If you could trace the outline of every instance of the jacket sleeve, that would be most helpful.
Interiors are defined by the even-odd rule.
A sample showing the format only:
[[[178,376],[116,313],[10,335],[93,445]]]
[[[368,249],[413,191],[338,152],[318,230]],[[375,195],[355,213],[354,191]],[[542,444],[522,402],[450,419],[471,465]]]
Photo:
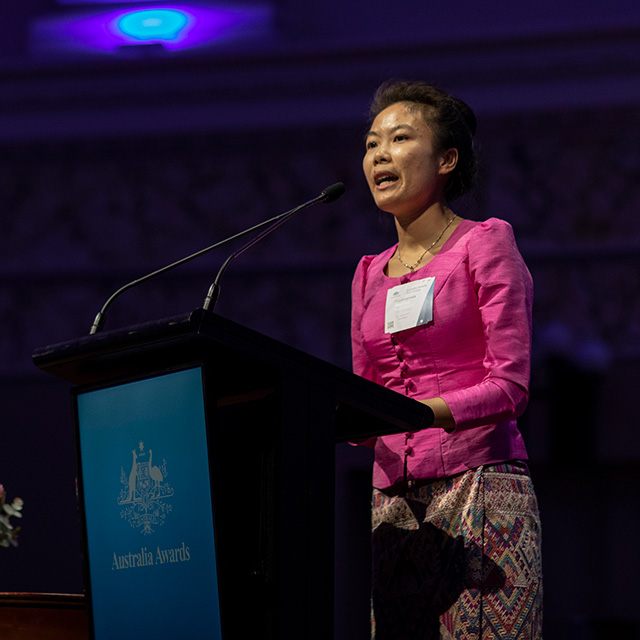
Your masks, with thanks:
[[[370,255],[362,257],[357,266],[352,283],[351,333],[352,353],[352,367],[355,374],[382,385],[383,384],[376,369],[370,360],[363,344],[362,323],[362,318],[364,311],[364,295],[366,283],[367,271],[374,257]]]
[[[480,224],[468,242],[469,272],[476,294],[483,327],[486,349],[483,363],[486,373],[482,381],[476,385],[440,394],[452,413],[457,429],[492,423],[519,416],[525,409],[528,399],[532,324],[531,317],[533,286],[531,276],[517,248],[512,228],[506,221],[490,219]]]
[[[372,261],[375,256],[370,255],[362,257],[357,266],[352,283],[351,335],[352,349],[352,367],[355,374],[382,385],[384,385],[376,369],[372,363],[363,345],[362,324],[362,318],[364,311],[364,295],[366,283],[367,271]],[[360,441],[352,442],[349,444],[371,447],[375,446],[377,438],[373,437]]]

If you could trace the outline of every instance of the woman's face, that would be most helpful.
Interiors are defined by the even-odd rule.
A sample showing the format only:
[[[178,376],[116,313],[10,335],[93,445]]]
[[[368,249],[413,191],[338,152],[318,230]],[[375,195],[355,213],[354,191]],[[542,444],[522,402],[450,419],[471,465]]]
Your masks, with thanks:
[[[387,107],[376,116],[366,137],[366,150],[363,162],[363,169],[371,192],[378,208],[391,213],[398,218],[418,216],[442,197],[446,176],[452,169],[442,155],[435,152],[433,132],[424,119],[420,108],[405,102],[400,102]]]

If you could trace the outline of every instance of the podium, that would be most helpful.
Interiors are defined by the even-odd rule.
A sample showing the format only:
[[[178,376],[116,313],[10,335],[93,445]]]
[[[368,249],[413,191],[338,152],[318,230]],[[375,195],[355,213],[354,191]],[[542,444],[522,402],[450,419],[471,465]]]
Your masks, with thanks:
[[[80,505],[84,522],[85,586],[90,604],[92,635],[96,640],[151,637],[232,640],[256,637],[278,640],[326,640],[333,636],[335,444],[341,442],[424,428],[431,424],[434,416],[428,407],[214,314],[199,310],[188,314],[41,348],[32,356],[37,367],[72,384],[78,458]]]

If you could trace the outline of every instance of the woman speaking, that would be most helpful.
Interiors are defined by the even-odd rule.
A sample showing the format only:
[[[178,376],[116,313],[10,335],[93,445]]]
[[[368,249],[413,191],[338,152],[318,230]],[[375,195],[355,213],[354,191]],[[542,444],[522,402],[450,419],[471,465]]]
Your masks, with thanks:
[[[472,187],[477,169],[474,150],[475,116],[466,103],[422,82],[387,82],[378,89],[372,102],[363,165],[364,173],[377,207],[393,216],[399,242],[378,255],[365,255],[358,264],[352,289],[352,339],[354,372],[430,406],[435,415],[434,426],[420,431],[384,436],[368,442],[375,450],[372,508],[373,587],[372,592],[372,637],[377,640],[443,638],[461,640],[526,640],[542,638],[542,585],[538,507],[526,461],[526,448],[515,421],[527,404],[530,362],[532,282],[508,223],[494,217],[479,223],[459,217],[448,205]]]

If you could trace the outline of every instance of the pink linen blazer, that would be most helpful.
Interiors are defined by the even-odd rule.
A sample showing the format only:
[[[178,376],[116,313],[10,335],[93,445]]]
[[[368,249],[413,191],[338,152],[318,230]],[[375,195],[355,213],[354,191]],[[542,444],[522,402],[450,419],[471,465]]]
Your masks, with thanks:
[[[450,434],[439,428],[381,437],[363,443],[375,447],[373,485],[381,490],[404,481],[447,477],[482,465],[516,459],[527,459],[525,445],[516,423],[528,400],[531,336],[532,278],[516,246],[511,226],[505,221],[493,218],[484,222],[462,221],[435,257],[422,268],[401,277],[385,276],[385,267],[395,250],[395,245],[378,255],[363,256],[357,267],[352,284],[352,344],[354,373],[416,399],[442,397],[450,408],[456,425]],[[386,293],[390,287],[431,276],[435,278],[432,322],[393,334],[384,333]]]

